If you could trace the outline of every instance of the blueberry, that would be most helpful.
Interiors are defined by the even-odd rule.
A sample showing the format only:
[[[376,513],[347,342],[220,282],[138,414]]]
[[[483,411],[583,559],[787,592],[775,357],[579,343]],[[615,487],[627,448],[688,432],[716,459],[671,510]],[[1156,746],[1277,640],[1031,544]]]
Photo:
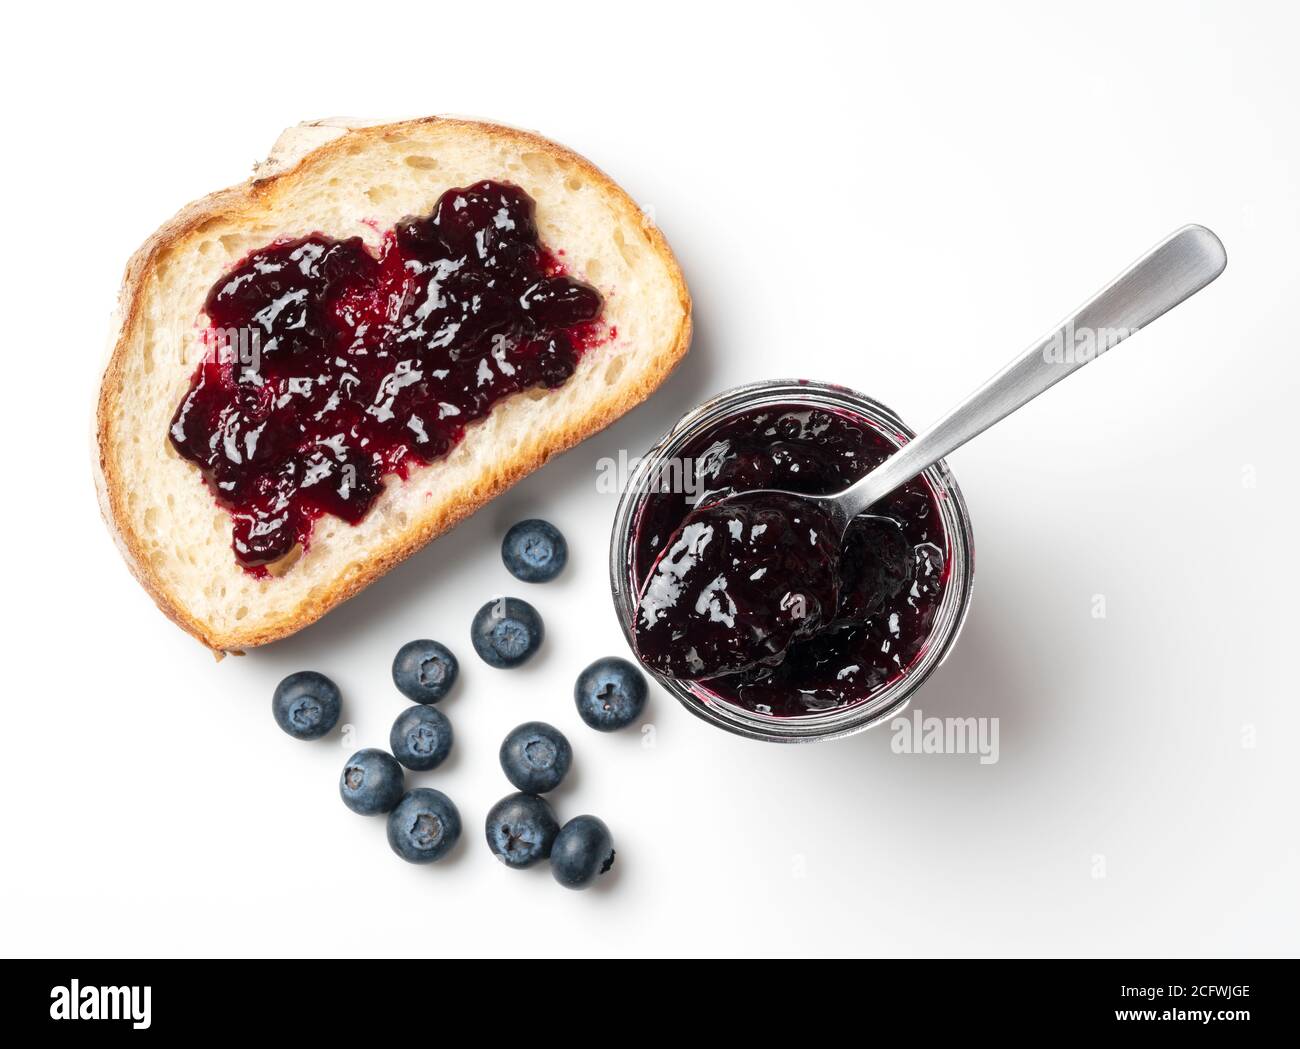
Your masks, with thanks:
[[[454,803],[442,792],[427,788],[416,788],[405,793],[387,818],[387,836],[390,846],[401,858],[413,863],[431,863],[443,857],[458,841],[462,830],[460,815]]]
[[[588,888],[598,876],[610,870],[615,859],[612,836],[604,822],[595,816],[581,814],[565,824],[555,839],[550,857],[551,869],[556,881],[568,888],[581,889]]]
[[[502,556],[506,569],[519,580],[532,583],[546,582],[556,577],[567,564],[567,544],[562,534],[552,525],[544,520],[532,519],[517,523],[506,533],[502,545]]]
[[[445,697],[455,682],[458,674],[458,661],[452,652],[436,641],[422,639],[409,642],[400,648],[392,665],[392,677],[397,688],[412,701],[419,703],[434,703]]]
[[[544,635],[544,627],[540,616],[530,604],[519,599],[503,597],[485,604],[474,617],[471,628],[471,639],[476,652],[488,665],[500,668],[512,668],[528,660],[540,648]]]
[[[381,750],[368,748],[357,752],[347,762],[340,778],[339,789],[343,801],[352,811],[364,815],[372,815],[390,811],[398,802],[404,790],[404,775],[401,767],[391,755]]]
[[[521,791],[536,794],[544,793],[557,787],[566,775],[572,760],[572,749],[566,737],[556,728],[546,723],[534,721],[519,725],[507,735],[500,748],[499,757],[502,769],[512,784]]]
[[[488,813],[485,826],[487,841],[492,852],[502,862],[513,868],[525,868],[549,857],[560,827],[549,804],[541,798],[531,794],[515,793],[499,801]]]
[[[450,721],[437,709],[427,706],[412,706],[403,711],[394,722],[390,734],[390,746],[392,753],[400,764],[414,771],[426,771],[436,768],[447,758],[453,744],[453,733]]]
[[[277,687],[273,696],[273,715],[278,725],[290,736],[303,740],[317,739],[331,731],[337,722],[340,714],[341,698],[338,688],[328,677],[313,671],[301,671],[284,678]]]
[[[631,724],[637,720],[643,711],[647,695],[647,685],[644,676],[638,668],[627,660],[616,657],[607,657],[592,663],[579,676],[575,684],[574,695],[580,717],[589,727],[602,731],[613,731]]]

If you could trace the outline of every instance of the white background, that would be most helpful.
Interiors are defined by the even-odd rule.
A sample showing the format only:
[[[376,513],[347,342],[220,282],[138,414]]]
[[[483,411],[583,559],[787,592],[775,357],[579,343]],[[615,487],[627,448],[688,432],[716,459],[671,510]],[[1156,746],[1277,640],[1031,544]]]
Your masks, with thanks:
[[[8,250],[4,254],[4,755],[0,797],[0,950],[7,954],[951,954],[1294,955],[1300,942],[1296,649],[1296,440],[1300,62],[1295,7],[1280,3],[871,4],[350,3],[11,8],[3,79]],[[110,308],[127,255],[190,198],[242,179],[284,125],[324,115],[397,116],[447,112],[480,115],[539,130],[590,156],[653,212],[679,256],[695,298],[697,337],[689,360],[648,404],[533,477],[316,626],[273,648],[220,663],[163,618],[129,576],[97,515],[85,439]],[[1001,760],[893,754],[888,727],[823,747],[781,747],[744,741],[703,724],[655,689],[646,712],[655,740],[587,731],[572,708],[572,679],[591,658],[626,651],[609,602],[604,556],[615,500],[594,488],[598,457],[640,451],[705,395],[746,380],[797,375],[855,385],[923,426],[1164,234],[1190,220],[1215,228],[1231,256],[1225,277],[1149,330],[951,458],[973,513],[979,562],[973,611],[956,651],[913,703],[926,714],[999,717]],[[467,827],[455,857],[430,869],[405,865],[387,849],[382,822],[351,815],[336,796],[344,743],[295,743],[273,725],[268,700],[282,674],[315,667],[340,682],[357,745],[382,745],[403,702],[388,679],[392,652],[417,636],[442,638],[462,655],[463,683],[444,705],[458,735],[449,766],[411,779],[447,790]],[[512,873],[489,856],[480,828],[487,808],[508,790],[495,751],[510,726],[535,717],[559,724],[576,746],[575,775],[555,798],[561,817],[596,812],[613,827],[620,859],[608,886],[581,895],[560,889],[544,868]],[[467,644],[472,611],[500,591],[528,597],[549,624],[544,654],[517,673],[484,667]],[[560,582],[528,589],[506,575],[496,551],[505,526],[537,514],[568,533],[573,562]]]

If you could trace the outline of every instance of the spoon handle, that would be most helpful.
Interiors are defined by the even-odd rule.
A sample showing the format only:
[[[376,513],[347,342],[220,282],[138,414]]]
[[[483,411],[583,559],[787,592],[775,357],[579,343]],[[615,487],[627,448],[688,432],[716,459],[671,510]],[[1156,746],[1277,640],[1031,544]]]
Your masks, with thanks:
[[[901,448],[882,465],[841,494],[840,503],[850,519],[1098,356],[1211,283],[1226,268],[1226,253],[1217,235],[1201,225],[1186,225],[1164,239],[1078,309],[928,429]]]

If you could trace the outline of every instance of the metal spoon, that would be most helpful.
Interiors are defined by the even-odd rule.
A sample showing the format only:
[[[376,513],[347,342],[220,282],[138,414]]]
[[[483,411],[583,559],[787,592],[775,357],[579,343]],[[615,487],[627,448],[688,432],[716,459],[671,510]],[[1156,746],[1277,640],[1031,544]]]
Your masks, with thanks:
[[[940,419],[864,477],[839,493],[817,496],[768,489],[738,493],[748,500],[772,493],[816,502],[842,530],[858,515],[994,424],[1209,284],[1223,272],[1228,258],[1218,236],[1203,226],[1189,224],[1169,235],[1078,309]],[[1094,353],[1087,352],[1087,332],[1092,334]],[[1084,333],[1083,349],[1076,345],[1078,333]]]

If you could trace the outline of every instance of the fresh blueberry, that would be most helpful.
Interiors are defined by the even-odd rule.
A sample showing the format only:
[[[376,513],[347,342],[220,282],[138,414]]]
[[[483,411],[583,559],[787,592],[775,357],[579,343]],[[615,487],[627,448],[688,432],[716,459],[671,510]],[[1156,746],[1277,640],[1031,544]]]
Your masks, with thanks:
[[[339,689],[328,677],[313,671],[301,671],[284,678],[276,688],[273,698],[273,715],[278,725],[290,736],[303,740],[317,739],[331,731],[337,722],[340,714],[341,700]]]
[[[404,775],[401,767],[391,755],[381,750],[368,748],[357,752],[347,762],[340,778],[339,790],[344,803],[354,812],[364,815],[372,815],[390,811],[398,802],[404,790]]]
[[[610,870],[615,859],[612,836],[604,822],[595,816],[581,814],[566,823],[555,838],[550,858],[552,874],[560,884],[572,889],[586,889],[600,875]]]
[[[567,544],[562,534],[550,523],[538,518],[518,522],[506,533],[502,545],[502,557],[506,568],[516,579],[531,583],[547,582],[556,577],[567,564]]]
[[[387,836],[390,846],[401,858],[413,863],[431,863],[445,855],[458,841],[462,830],[460,815],[454,803],[442,792],[427,788],[416,788],[405,793],[387,818]]]
[[[400,764],[414,771],[428,771],[440,765],[449,754],[453,741],[452,727],[448,718],[435,708],[427,706],[413,706],[405,709],[396,719],[390,733],[390,746],[392,753]]]
[[[572,749],[566,737],[556,728],[546,723],[534,721],[519,725],[507,735],[500,748],[499,757],[502,769],[511,783],[521,791],[534,794],[544,793],[557,787],[566,775],[572,760]]]
[[[487,841],[492,852],[500,861],[513,868],[525,868],[549,857],[560,827],[550,806],[544,799],[531,794],[515,793],[499,801],[488,813],[485,826]]]
[[[613,731],[631,724],[640,717],[647,697],[647,685],[643,674],[635,665],[624,659],[616,657],[607,657],[592,663],[578,676],[573,694],[581,719],[590,727],[602,731]]]
[[[539,649],[544,637],[544,625],[537,611],[528,602],[503,596],[485,604],[474,617],[471,628],[471,640],[476,651],[483,660],[491,666],[501,668],[516,667],[530,658]]]
[[[416,703],[435,703],[445,697],[455,682],[458,674],[458,661],[451,651],[436,641],[422,639],[409,642],[400,648],[391,667],[394,684],[406,696]]]

